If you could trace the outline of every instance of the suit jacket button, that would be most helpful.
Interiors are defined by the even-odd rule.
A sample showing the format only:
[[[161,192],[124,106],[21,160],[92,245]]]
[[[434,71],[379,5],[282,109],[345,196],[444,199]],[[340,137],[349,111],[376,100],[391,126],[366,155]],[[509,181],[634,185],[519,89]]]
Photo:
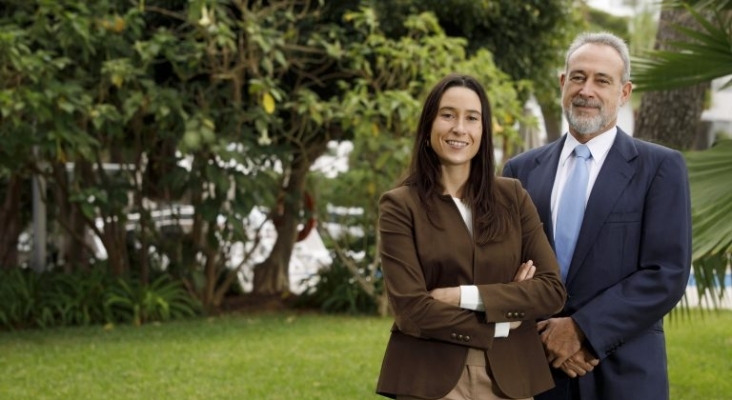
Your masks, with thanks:
[[[458,335],[457,339],[462,341],[463,339],[463,335]]]
[[[470,336],[468,335],[466,335],[464,339],[467,343],[470,339]]]
[[[451,336],[452,339],[456,339],[457,338],[457,334],[456,333],[452,333]]]
[[[513,314],[512,312],[508,312],[506,315],[506,317],[510,319],[511,318],[513,318]]]
[[[524,312],[520,312],[520,316],[522,319],[525,315],[525,313]]]

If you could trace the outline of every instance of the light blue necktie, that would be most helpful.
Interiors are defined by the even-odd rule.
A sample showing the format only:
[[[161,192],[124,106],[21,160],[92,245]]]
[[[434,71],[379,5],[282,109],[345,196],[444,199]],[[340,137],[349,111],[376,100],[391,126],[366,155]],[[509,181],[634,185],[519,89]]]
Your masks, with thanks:
[[[560,200],[555,231],[555,246],[557,258],[559,263],[562,280],[566,281],[567,274],[570,266],[585,211],[585,203],[589,174],[587,162],[592,156],[587,145],[581,144],[574,148],[575,161],[574,166],[567,179]]]

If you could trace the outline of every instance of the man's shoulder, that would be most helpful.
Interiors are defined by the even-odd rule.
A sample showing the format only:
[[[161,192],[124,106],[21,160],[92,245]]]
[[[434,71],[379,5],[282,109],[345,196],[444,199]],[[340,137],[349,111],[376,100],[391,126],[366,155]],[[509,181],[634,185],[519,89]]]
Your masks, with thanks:
[[[679,153],[678,151],[672,148],[656,143],[651,142],[646,140],[633,137],[632,139],[635,145],[639,152],[650,153],[667,154],[667,155]]]
[[[666,160],[671,159],[679,162],[683,162],[683,157],[680,151],[663,145],[636,138],[632,138],[633,143],[638,154],[641,158],[654,164],[658,164],[662,163]]]

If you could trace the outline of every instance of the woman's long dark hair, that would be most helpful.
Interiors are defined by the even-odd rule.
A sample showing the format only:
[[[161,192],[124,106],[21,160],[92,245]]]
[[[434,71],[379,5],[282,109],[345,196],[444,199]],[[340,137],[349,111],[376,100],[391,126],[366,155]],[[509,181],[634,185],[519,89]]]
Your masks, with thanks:
[[[419,121],[410,164],[407,175],[402,184],[416,187],[420,198],[423,202],[428,197],[441,194],[440,176],[441,172],[438,156],[429,144],[433,122],[436,118],[442,96],[450,87],[464,87],[476,92],[481,102],[482,136],[478,152],[471,161],[470,173],[464,192],[463,201],[471,208],[473,215],[475,236],[480,244],[500,239],[506,231],[510,217],[510,212],[505,206],[497,201],[495,177],[495,163],[492,133],[492,119],[489,101],[484,89],[475,78],[465,75],[452,74],[445,77],[433,87],[426,100]]]

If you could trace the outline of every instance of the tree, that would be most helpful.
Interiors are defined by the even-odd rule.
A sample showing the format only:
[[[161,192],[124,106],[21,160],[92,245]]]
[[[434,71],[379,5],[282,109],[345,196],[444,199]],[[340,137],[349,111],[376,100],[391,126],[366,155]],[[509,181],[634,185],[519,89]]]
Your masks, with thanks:
[[[188,284],[189,290],[207,305],[217,306],[238,271],[226,268],[231,241],[250,241],[244,222],[251,208],[268,199],[274,181],[264,171],[273,157],[258,150],[256,135],[245,135],[242,126],[262,113],[259,101],[241,105],[241,86],[230,85],[211,50],[229,45],[225,40],[214,44],[205,40],[208,25],[200,21],[201,2],[193,2],[188,10],[180,2],[160,0],[143,4],[102,1],[32,2],[7,1],[1,15],[0,53],[2,81],[0,93],[0,138],[9,146],[3,146],[2,169],[17,174],[43,174],[52,186],[47,198],[55,222],[70,239],[66,255],[82,254],[90,245],[84,236],[90,231],[103,242],[109,272],[118,275],[135,274],[144,285],[152,274],[166,273]],[[189,223],[172,205],[186,201],[195,209]],[[84,259],[74,266],[72,258],[65,258],[65,268],[84,268]],[[164,221],[154,221],[155,214],[172,212]],[[121,167],[113,173],[104,165],[111,162]],[[232,143],[251,150],[240,155]],[[226,30],[215,35],[218,40],[226,37]],[[36,167],[45,161],[48,169]],[[249,166],[249,172],[236,166]]]
[[[701,27],[698,31],[682,27],[676,28],[688,40],[672,42],[673,50],[658,50],[651,52],[645,57],[635,61],[636,69],[634,80],[639,90],[669,90],[708,82],[713,79],[732,75],[732,0],[703,0],[686,2],[671,2],[671,6],[682,7],[691,14]],[[732,249],[732,233],[730,229],[732,189],[728,183],[732,172],[732,147],[727,139],[719,138],[719,144],[706,151],[694,151],[687,153],[691,187],[693,230],[693,260],[694,274],[700,296],[709,294],[714,301],[724,292],[717,290],[717,285],[724,289],[724,274],[728,271]],[[702,13],[704,9],[711,11],[711,15]],[[732,79],[726,85],[732,84]]]
[[[709,82],[703,82],[692,86],[670,90],[645,92],[642,96],[640,108],[635,121],[634,136],[681,150],[690,149],[700,133],[705,133],[705,127],[700,118],[704,107],[705,95],[710,86]],[[657,32],[655,50],[667,51],[673,48],[673,43],[684,39],[683,34],[675,27],[683,27],[690,30],[698,30],[699,26],[693,16],[684,9],[674,8],[665,8],[661,11],[659,28]]]
[[[9,1],[0,13],[0,113],[1,166],[3,175],[39,173],[49,181],[48,204],[52,220],[69,239],[62,260],[67,270],[85,269],[89,263],[105,264],[112,275],[135,275],[145,285],[154,275],[167,274],[182,283],[209,308],[218,307],[258,242],[257,227],[248,225],[247,217],[254,207],[268,207],[279,236],[270,257],[254,269],[256,294],[285,294],[289,289],[287,269],[302,213],[301,199],[310,167],[331,140],[340,140],[375,130],[386,136],[407,134],[424,84],[458,67],[477,74],[491,61],[487,52],[465,65],[465,40],[445,38],[433,17],[409,18],[409,36],[390,40],[379,30],[373,11],[350,5],[293,0],[271,2],[150,0],[145,2],[71,1]],[[496,125],[506,124],[505,135],[511,134],[510,121],[516,120],[513,96],[495,97]],[[95,258],[86,234],[98,237],[108,255],[103,263]],[[234,243],[242,243],[246,250],[239,265],[231,265]],[[120,166],[111,172],[108,162]]]
[[[523,122],[522,107],[515,88],[519,85],[495,66],[491,53],[483,49],[468,57],[466,39],[447,37],[433,13],[424,13],[407,17],[403,36],[395,39],[384,37],[371,9],[345,14],[364,34],[363,38],[350,44],[347,51],[353,54],[360,54],[371,61],[360,77],[354,81],[354,91],[342,100],[345,105],[358,104],[350,113],[353,133],[353,149],[349,155],[349,170],[335,178],[318,177],[318,197],[322,199],[320,214],[327,216],[326,221],[348,228],[359,228],[361,235],[350,235],[347,231],[330,239],[334,247],[334,256],[351,271],[355,281],[376,303],[380,314],[387,313],[387,300],[380,286],[380,271],[378,223],[378,199],[383,192],[393,187],[407,168],[412,146],[412,139],[421,110],[421,103],[431,86],[446,74],[455,71],[472,74],[485,83],[491,103],[496,143],[509,142],[515,144],[517,134],[514,122]],[[354,208],[363,211],[355,215],[341,215],[327,212],[327,206]],[[319,231],[325,238],[332,235],[322,226]],[[370,96],[355,96],[360,92],[369,92]]]
[[[454,37],[465,37],[468,41],[467,50],[470,55],[480,49],[486,49],[494,55],[495,64],[517,82],[532,82],[516,89],[521,101],[525,102],[532,93],[536,95],[545,117],[545,124],[550,140],[560,136],[561,112],[557,68],[562,65],[564,52],[571,38],[585,26],[587,6],[582,1],[578,9],[574,0],[488,1],[457,0],[448,2],[436,0],[413,0],[385,1],[375,0],[376,9],[388,35],[399,35],[403,28],[398,24],[406,13],[427,11],[434,12],[447,35]],[[511,154],[514,149],[507,149]]]

